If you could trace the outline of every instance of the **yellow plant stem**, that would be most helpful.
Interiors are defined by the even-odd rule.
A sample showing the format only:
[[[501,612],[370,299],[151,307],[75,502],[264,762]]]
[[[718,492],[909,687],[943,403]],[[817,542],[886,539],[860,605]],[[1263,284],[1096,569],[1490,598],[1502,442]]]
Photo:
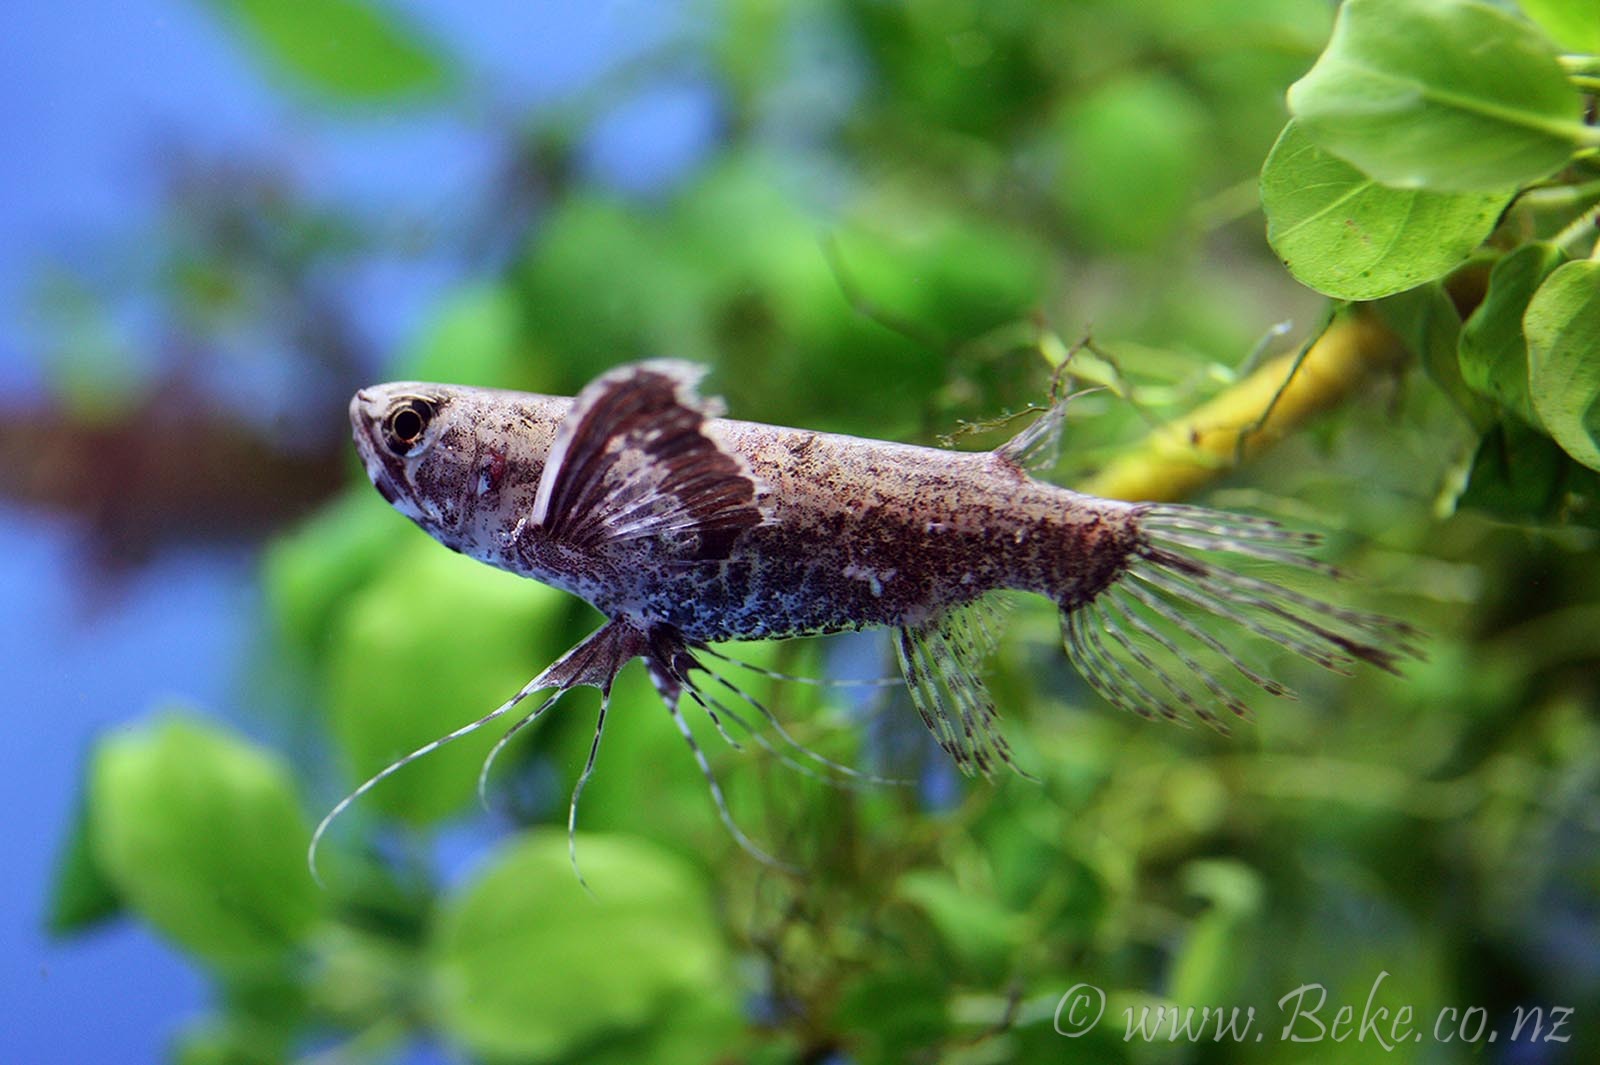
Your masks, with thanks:
[[[1401,342],[1370,310],[1356,308],[1339,316],[1306,352],[1296,369],[1297,352],[1275,358],[1188,415],[1152,431],[1144,440],[1079,487],[1092,495],[1134,501],[1174,501],[1187,498],[1234,469],[1239,461],[1262,452],[1318,414],[1333,407],[1358,391],[1374,374],[1394,369],[1407,355]]]

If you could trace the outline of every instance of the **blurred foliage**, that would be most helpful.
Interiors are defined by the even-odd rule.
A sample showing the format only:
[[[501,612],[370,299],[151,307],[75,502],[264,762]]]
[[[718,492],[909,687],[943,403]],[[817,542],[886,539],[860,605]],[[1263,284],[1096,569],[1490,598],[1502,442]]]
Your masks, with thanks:
[[[151,926],[216,976],[216,1010],[174,1046],[179,1062],[382,1060],[421,1040],[486,1061],[996,1062],[1001,1061],[1588,1061],[1600,1039],[1600,571],[1594,561],[1600,281],[1594,270],[1596,57],[1556,51],[1597,47],[1584,0],[1493,7],[1468,0],[1351,0],[1337,15],[1321,0],[1062,4],[1021,0],[710,0],[663,54],[501,131],[511,181],[471,215],[508,221],[415,334],[391,374],[571,393],[606,365],[660,353],[706,361],[736,416],[910,440],[993,447],[1059,375],[1106,390],[1075,399],[1056,476],[1072,484],[1135,454],[1153,425],[1291,394],[1259,382],[1300,365],[1323,296],[1383,302],[1345,317],[1348,377],[1260,448],[1230,413],[1222,449],[1192,419],[1153,476],[1201,470],[1175,490],[1329,529],[1337,560],[1433,636],[1408,676],[1336,678],[1276,661],[1302,699],[1269,706],[1231,737],[1129,721],[1096,702],[1065,665],[1051,610],[1019,610],[992,669],[1026,779],[957,783],[899,692],[809,688],[727,668],[802,741],[834,759],[914,779],[915,787],[830,787],[749,742],[737,753],[695,722],[739,823],[804,876],[754,864],[719,826],[699,776],[638,667],[624,671],[576,840],[593,899],[566,864],[567,795],[590,747],[594,699],[575,694],[518,740],[491,781],[492,815],[470,810],[485,736],[411,766],[362,803],[328,840],[321,892],[303,870],[308,818],[390,759],[492,708],[597,621],[581,603],[444,552],[360,484],[269,547],[261,573],[275,648],[261,697],[289,692],[299,714],[263,727],[319,737],[314,750],[250,741],[192,715],[167,715],[107,737],[90,761],[82,820],[63,850],[51,922],[66,934],[120,912]],[[340,319],[313,264],[364,253],[365,225],[296,226],[327,213],[293,198],[251,208],[160,277],[190,336],[266,335]],[[250,49],[313,101],[472,108],[459,87],[471,67],[375,3],[303,4],[214,3]],[[579,151],[588,122],[686,64],[712,78],[723,138],[681,184],[629,197],[587,173]],[[1376,1050],[1371,1040],[1284,1042],[1279,999],[1310,982],[1358,1012],[1381,973],[1380,1005],[1412,1008],[1428,1038]],[[1263,1041],[1125,1040],[1124,1011],[1167,1005],[1255,1007]],[[1440,1008],[1471,1006],[1504,1032],[1518,1009],[1573,1007],[1564,1042],[1435,1042],[1429,1024]],[[885,664],[870,638],[738,648],[744,659],[775,670],[849,677]],[[1103,1023],[1081,1039],[1059,1034],[1058,1002],[1079,982],[1106,991]],[[345,359],[296,393],[337,422]],[[460,823],[508,829],[459,869]],[[84,359],[103,359],[116,338],[74,311]]]

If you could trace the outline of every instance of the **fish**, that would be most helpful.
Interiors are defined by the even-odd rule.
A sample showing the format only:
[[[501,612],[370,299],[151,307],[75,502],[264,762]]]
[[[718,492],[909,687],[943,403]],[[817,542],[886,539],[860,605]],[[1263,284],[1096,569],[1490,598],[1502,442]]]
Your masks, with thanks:
[[[1126,502],[1082,494],[1032,476],[1058,439],[1065,404],[1055,404],[1016,437],[991,452],[965,452],[727,419],[720,402],[700,396],[702,365],[654,359],[612,368],[572,397],[420,382],[387,383],[357,391],[348,407],[355,445],[372,486],[392,507],[449,549],[584,598],[607,620],[494,710],[390,764],[341,800],[316,827],[309,858],[332,821],[355,800],[414,760],[500,719],[536,692],[553,692],[501,736],[479,774],[480,797],[493,759],[513,736],[577,686],[593,686],[602,695],[595,734],[567,810],[569,841],[574,838],[579,796],[594,770],[614,680],[625,664],[639,658],[704,776],[720,817],[739,845],[765,863],[785,867],[741,831],[681,710],[686,699],[702,708],[727,739],[724,717],[758,736],[728,703],[748,703],[790,745],[847,776],[869,776],[801,749],[767,708],[707,665],[710,659],[736,661],[712,645],[887,628],[911,703],[934,738],[964,774],[987,777],[1003,766],[1019,772],[982,673],[1012,595],[1042,595],[1058,609],[1065,654],[1085,682],[1113,706],[1153,720],[1191,717],[1226,732],[1228,719],[1247,716],[1239,682],[1287,698],[1291,690],[1250,663],[1235,645],[1262,640],[1341,673],[1360,661],[1397,675],[1402,658],[1419,656],[1417,630],[1403,621],[1342,606],[1247,570],[1266,563],[1337,578],[1339,571],[1309,554],[1321,538],[1262,517],[1176,504]]]

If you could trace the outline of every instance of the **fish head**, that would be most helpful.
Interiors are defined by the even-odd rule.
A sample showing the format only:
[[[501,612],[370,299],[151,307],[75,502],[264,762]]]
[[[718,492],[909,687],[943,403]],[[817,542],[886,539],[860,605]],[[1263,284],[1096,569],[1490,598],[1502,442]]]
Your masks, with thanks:
[[[352,398],[349,410],[355,445],[372,484],[388,503],[446,546],[492,564],[505,565],[506,546],[519,519],[531,513],[538,485],[559,422],[571,400],[490,389],[414,382],[398,382],[361,389]]]

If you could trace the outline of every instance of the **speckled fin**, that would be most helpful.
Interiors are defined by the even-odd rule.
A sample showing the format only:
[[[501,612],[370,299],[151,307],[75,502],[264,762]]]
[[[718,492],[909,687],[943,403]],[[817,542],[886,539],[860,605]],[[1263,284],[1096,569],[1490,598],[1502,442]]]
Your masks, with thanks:
[[[965,775],[991,775],[999,763],[1016,770],[1008,744],[1000,733],[998,714],[981,673],[983,662],[993,650],[1008,599],[1000,595],[991,595],[941,614],[925,623],[897,629],[895,643],[899,661],[914,704],[927,727]]]
[[[1337,569],[1306,554],[1321,538],[1280,526],[1271,520],[1180,505],[1146,504],[1138,509],[1139,537],[1121,577],[1092,600],[1065,609],[1062,622],[1066,651],[1079,672],[1108,702],[1145,717],[1178,720],[1190,715],[1224,732],[1228,716],[1245,717],[1249,712],[1237,688],[1239,679],[1278,697],[1294,697],[1288,687],[1253,667],[1243,649],[1250,645],[1275,645],[1333,671],[1347,674],[1358,660],[1396,674],[1401,659],[1423,657],[1417,643],[1421,634],[1404,622],[1344,607],[1271,579],[1251,575],[1240,564],[1271,564],[1337,580]]]
[[[538,489],[532,522],[554,539],[584,547],[648,538],[670,543],[676,553],[691,560],[724,558],[737,535],[764,521],[759,501],[760,487],[740,459],[722,448],[705,430],[705,422],[718,411],[695,393],[695,385],[704,370],[689,363],[653,361],[625,366],[602,375],[584,389],[558,428]]]

